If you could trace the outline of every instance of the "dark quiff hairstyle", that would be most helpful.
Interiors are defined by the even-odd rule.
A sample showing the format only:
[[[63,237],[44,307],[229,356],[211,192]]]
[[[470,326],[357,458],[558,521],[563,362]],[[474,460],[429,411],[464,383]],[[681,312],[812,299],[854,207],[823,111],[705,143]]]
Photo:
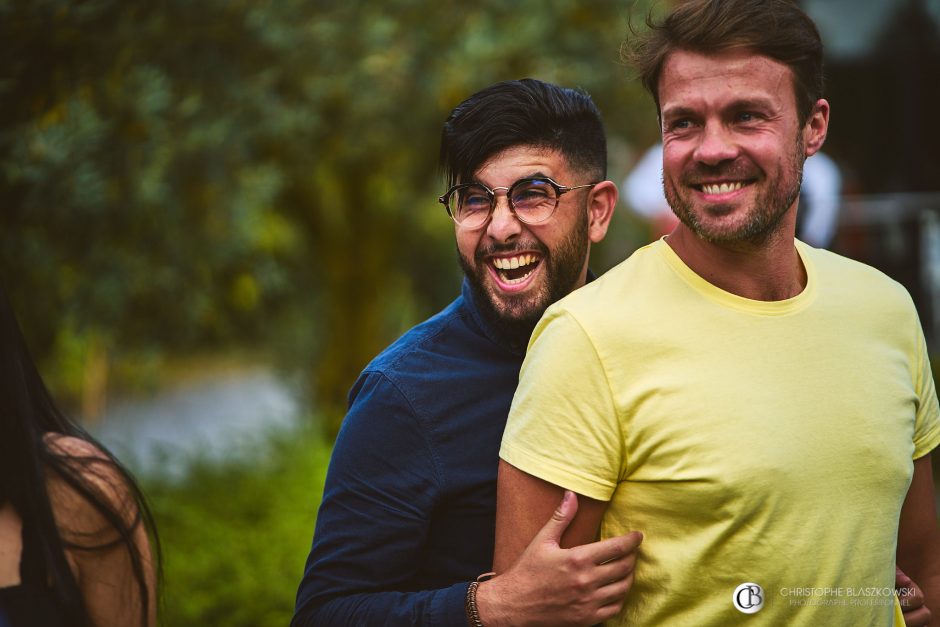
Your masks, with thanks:
[[[138,527],[143,524],[149,535],[158,584],[161,576],[160,547],[150,511],[134,479],[108,451],[58,409],[33,362],[5,290],[0,285],[0,505],[12,504],[21,520],[24,529],[29,529],[38,540],[42,562],[39,567],[45,574],[59,613],[72,626],[90,626],[92,622],[78,584],[64,551],[110,551],[118,549],[127,551],[140,601],[140,625],[146,625],[157,601],[148,590],[147,575],[149,556],[142,555],[134,540]],[[84,542],[63,538],[55,519],[47,485],[49,478],[60,480],[82,497],[109,523],[108,537]],[[90,456],[70,455],[49,443],[57,435],[77,438],[91,444],[101,454]],[[103,492],[101,481],[122,483],[115,489],[129,495],[130,502],[119,506]]]
[[[807,121],[823,91],[823,47],[819,33],[813,21],[792,0],[690,0],[680,3],[659,23],[649,13],[646,20],[649,31],[635,34],[624,43],[622,52],[625,60],[637,70],[643,85],[651,94],[660,113],[658,92],[659,82],[666,59],[673,51],[682,50],[705,54],[713,54],[735,49],[748,49],[786,65],[792,70],[797,110],[801,124]]]
[[[459,182],[471,182],[475,173],[488,159],[509,148],[516,146],[531,146],[559,151],[565,158],[569,167],[598,181],[606,178],[607,147],[605,134],[599,111],[590,96],[580,89],[564,88],[535,79],[527,79],[500,82],[475,93],[456,107],[447,119],[442,129],[439,165],[448,187]],[[557,181],[565,185],[573,185],[583,181]]]

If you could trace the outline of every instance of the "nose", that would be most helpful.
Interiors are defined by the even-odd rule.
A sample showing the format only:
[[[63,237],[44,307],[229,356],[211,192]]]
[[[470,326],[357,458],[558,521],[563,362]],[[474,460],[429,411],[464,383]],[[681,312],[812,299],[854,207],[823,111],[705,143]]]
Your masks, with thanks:
[[[730,130],[720,123],[709,123],[705,127],[700,135],[700,140],[695,150],[694,157],[697,161],[710,165],[716,165],[724,161],[733,160],[738,156],[738,147]]]
[[[489,222],[487,226],[487,235],[494,240],[502,242],[508,242],[518,236],[521,231],[522,227],[521,223],[510,208],[508,198],[505,192],[497,191],[495,199],[495,206]]]

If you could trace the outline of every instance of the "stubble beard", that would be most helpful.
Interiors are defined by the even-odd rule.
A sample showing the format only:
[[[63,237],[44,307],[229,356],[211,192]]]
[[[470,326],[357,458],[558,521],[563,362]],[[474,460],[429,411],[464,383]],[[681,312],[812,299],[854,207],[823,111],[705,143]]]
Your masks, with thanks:
[[[704,241],[726,247],[739,248],[760,248],[777,230],[781,220],[799,196],[803,172],[804,148],[802,137],[798,137],[794,151],[788,157],[783,169],[775,182],[758,195],[743,221],[731,226],[707,224],[695,210],[690,192],[680,192],[679,186],[664,177],[664,191],[668,203],[679,220],[697,236]],[[700,167],[683,175],[683,180],[703,175],[715,176],[728,175],[735,171],[735,165],[730,166]],[[683,181],[683,190],[689,189]],[[716,207],[720,211],[724,207]]]
[[[552,252],[540,241],[493,246],[477,250],[472,261],[458,252],[459,262],[468,280],[482,316],[492,327],[500,338],[514,349],[525,348],[537,323],[549,306],[576,289],[588,251],[588,218],[586,208],[579,212],[578,220],[569,236]],[[507,294],[499,291],[497,286],[487,287],[492,284],[485,258],[488,255],[535,249],[542,255],[540,283],[532,293],[518,294]]]

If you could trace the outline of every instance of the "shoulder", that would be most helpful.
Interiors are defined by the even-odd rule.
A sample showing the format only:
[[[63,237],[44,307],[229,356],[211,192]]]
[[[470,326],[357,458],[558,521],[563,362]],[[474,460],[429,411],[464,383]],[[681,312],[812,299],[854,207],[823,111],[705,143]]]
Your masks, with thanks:
[[[444,309],[436,314],[412,327],[403,334],[374,358],[366,367],[365,371],[393,372],[397,369],[407,365],[409,361],[415,359],[420,354],[435,344],[447,339],[462,322],[466,312],[462,299],[458,298]]]
[[[439,313],[411,328],[374,358],[364,369],[351,391],[350,401],[354,400],[360,388],[378,376],[395,387],[407,397],[422,396],[422,391],[432,389],[435,383],[443,383],[457,377],[469,376],[488,365],[494,368],[518,368],[522,357],[513,355],[504,347],[487,340],[487,336],[480,330],[465,298],[461,296]]]
[[[371,429],[378,425],[388,428],[401,427],[402,420],[411,425],[416,416],[413,388],[417,386],[427,386],[434,373],[442,371],[440,355],[448,351],[440,346],[448,344],[456,326],[460,326],[461,310],[459,299],[442,311],[408,330],[367,364],[350,389],[348,401],[349,408],[339,437],[344,438],[357,431],[353,426],[361,424]]]
[[[134,527],[139,520],[138,504],[126,475],[105,451],[95,444],[81,438],[55,433],[46,433],[42,441],[54,460],[47,470],[47,488],[54,516],[63,538],[66,542],[93,546],[114,542],[118,520],[121,526]]]
[[[801,254],[811,259],[817,270],[822,288],[831,291],[837,291],[843,296],[855,295],[867,299],[886,299],[906,308],[913,305],[911,297],[904,286],[881,271],[864,263],[843,256],[824,249],[819,249],[800,243]]]
[[[43,435],[43,443],[51,453],[64,457],[71,458],[92,458],[102,461],[110,461],[109,457],[102,449],[91,442],[80,438],[60,433],[48,432]]]
[[[361,414],[368,416],[379,415],[386,424],[392,424],[394,418],[417,417],[416,405],[420,403],[418,391],[434,388],[434,383],[453,370],[451,360],[465,353],[465,348],[472,343],[466,318],[470,314],[462,296],[440,312],[409,329],[368,363],[358,377],[349,392],[347,420]]]

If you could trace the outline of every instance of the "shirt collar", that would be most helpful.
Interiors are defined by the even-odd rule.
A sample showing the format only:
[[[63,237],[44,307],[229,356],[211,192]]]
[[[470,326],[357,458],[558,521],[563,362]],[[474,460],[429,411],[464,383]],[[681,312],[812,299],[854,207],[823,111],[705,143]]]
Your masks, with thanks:
[[[482,334],[495,344],[503,348],[514,355],[524,356],[525,352],[525,347],[513,347],[508,345],[499,335],[480,312],[478,303],[474,292],[468,280],[465,276],[462,282],[461,294],[470,317],[477,328]],[[594,272],[588,267],[586,279],[586,283],[590,283],[597,278]]]

